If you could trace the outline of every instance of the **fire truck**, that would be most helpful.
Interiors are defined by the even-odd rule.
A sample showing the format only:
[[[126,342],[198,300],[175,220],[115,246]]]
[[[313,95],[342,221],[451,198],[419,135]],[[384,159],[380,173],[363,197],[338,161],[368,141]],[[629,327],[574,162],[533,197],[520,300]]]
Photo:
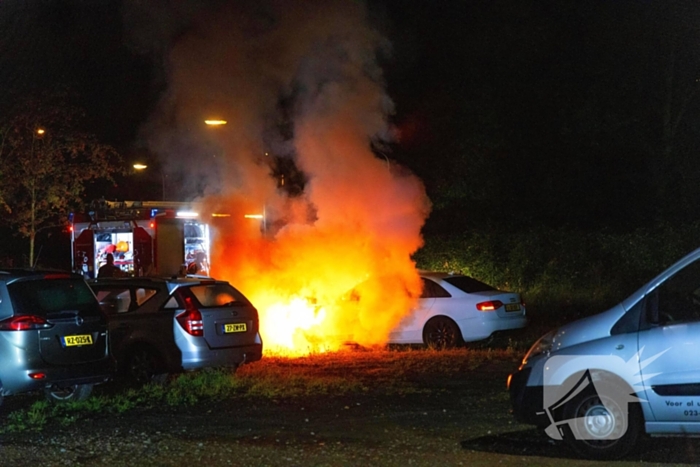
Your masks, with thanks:
[[[125,276],[143,276],[148,275],[169,276],[188,274],[209,275],[210,241],[210,224],[200,219],[196,203],[165,201],[113,201],[99,200],[90,204],[89,208],[83,213],[71,213],[70,222],[73,270],[89,278],[95,278],[101,266],[105,264],[108,253],[113,255],[115,265],[119,267]]]

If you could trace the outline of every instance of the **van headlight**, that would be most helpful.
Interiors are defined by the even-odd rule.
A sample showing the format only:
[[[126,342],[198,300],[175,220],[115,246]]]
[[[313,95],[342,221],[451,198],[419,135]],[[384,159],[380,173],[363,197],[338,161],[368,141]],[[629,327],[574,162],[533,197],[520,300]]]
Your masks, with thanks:
[[[552,350],[554,336],[555,336],[557,331],[558,330],[554,329],[541,337],[534,343],[525,355],[522,361],[522,366],[526,365],[529,360],[535,357],[544,353],[548,353]]]

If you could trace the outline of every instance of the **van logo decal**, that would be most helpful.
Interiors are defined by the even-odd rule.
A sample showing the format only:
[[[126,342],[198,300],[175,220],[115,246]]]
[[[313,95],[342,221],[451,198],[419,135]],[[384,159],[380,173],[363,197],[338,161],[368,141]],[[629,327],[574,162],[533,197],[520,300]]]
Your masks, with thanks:
[[[561,440],[566,436],[573,435],[575,439],[610,440],[618,439],[624,435],[627,429],[627,407],[629,403],[647,402],[636,395],[643,393],[645,383],[660,373],[642,374],[642,370],[670,349],[664,350],[649,358],[642,360],[643,347],[627,361],[617,355],[576,355],[554,356],[547,359],[543,377],[544,388],[543,395],[543,408],[550,422],[544,433],[554,439]],[[619,374],[623,380],[633,384],[632,392],[628,393],[625,389],[600,376],[605,373]],[[578,413],[572,418],[570,407],[589,407],[587,414],[593,421],[586,422],[579,417],[584,413]],[[563,384],[557,384],[562,374],[572,374]],[[623,424],[606,423],[620,416]]]

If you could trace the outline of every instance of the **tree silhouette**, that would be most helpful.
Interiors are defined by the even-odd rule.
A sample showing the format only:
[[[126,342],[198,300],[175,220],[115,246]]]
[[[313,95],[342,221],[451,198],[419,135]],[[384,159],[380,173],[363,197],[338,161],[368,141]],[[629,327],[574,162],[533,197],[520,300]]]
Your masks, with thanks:
[[[80,204],[87,182],[98,179],[112,180],[112,175],[124,171],[121,158],[113,147],[98,142],[95,136],[80,129],[81,111],[66,104],[62,97],[55,96],[23,99],[0,123],[0,204],[6,212],[2,219],[22,235],[29,238],[29,265],[34,266],[36,233],[44,229],[65,225],[69,211]]]

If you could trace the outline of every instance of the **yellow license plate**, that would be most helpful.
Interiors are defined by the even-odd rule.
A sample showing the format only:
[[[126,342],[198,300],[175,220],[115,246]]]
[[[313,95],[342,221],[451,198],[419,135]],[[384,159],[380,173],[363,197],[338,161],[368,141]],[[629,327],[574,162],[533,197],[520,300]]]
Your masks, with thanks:
[[[92,335],[88,334],[89,335],[83,335],[63,336],[63,343],[65,347],[72,346],[93,345]]]
[[[229,324],[225,324],[224,327],[224,332],[227,333],[246,332],[247,328],[246,323],[233,323]]]
[[[507,312],[518,311],[520,310],[520,305],[518,304],[507,304],[506,303],[505,308]]]

